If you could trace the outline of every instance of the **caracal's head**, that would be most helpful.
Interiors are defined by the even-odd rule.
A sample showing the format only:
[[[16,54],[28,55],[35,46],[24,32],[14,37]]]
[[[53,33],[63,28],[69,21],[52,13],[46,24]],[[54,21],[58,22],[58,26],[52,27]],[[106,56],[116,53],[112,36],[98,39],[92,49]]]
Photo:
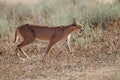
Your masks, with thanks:
[[[84,31],[84,29],[82,25],[75,19],[73,19],[73,24],[72,24],[74,31],[79,30],[80,30],[80,32]]]

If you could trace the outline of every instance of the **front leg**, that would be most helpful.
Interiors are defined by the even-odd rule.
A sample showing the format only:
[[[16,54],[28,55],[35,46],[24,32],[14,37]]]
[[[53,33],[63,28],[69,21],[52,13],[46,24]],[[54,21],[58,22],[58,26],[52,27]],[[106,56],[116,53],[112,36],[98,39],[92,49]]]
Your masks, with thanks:
[[[55,43],[59,41],[59,39],[55,36],[53,36],[53,37],[50,41],[45,54],[43,58],[43,62],[44,61],[47,55],[51,48]]]
[[[67,44],[65,46],[68,52],[68,53],[72,54],[72,52],[70,46],[70,41],[71,35],[69,34],[67,38]]]

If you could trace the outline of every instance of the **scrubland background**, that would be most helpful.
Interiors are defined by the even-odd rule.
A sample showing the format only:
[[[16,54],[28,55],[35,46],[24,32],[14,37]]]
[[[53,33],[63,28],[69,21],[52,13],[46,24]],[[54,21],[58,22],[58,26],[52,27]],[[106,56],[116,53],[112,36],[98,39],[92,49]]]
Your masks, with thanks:
[[[120,80],[120,0],[0,0],[0,80]],[[15,51],[16,45],[17,44],[13,44],[14,34],[16,28],[21,25],[26,23],[40,25],[52,26],[63,25],[67,25],[72,23],[72,18],[76,18],[84,27],[85,31],[81,34],[78,32],[72,34],[71,42],[72,52],[74,55],[74,57],[68,54],[63,46],[57,45],[61,43],[59,43],[53,46],[51,50],[46,59],[45,63],[41,62],[43,56],[46,49],[46,47],[48,43],[43,41],[37,41],[32,44],[28,46],[24,49],[27,54],[28,54],[29,58],[29,59],[24,58],[24,60],[18,58],[16,55],[17,52]]]

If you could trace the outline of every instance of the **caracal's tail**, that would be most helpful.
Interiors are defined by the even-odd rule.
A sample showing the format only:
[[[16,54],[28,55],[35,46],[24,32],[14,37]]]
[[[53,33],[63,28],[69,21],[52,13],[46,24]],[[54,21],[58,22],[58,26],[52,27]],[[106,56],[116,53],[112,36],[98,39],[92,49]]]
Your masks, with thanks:
[[[15,33],[15,37],[13,42],[16,43],[18,40],[18,29],[16,29]]]

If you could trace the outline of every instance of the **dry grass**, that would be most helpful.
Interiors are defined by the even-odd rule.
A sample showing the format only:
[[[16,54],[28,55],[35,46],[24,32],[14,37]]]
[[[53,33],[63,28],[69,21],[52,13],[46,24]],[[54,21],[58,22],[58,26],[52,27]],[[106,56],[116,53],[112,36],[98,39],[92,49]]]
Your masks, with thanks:
[[[5,38],[5,36],[1,39],[0,48],[0,80],[81,80],[79,79],[86,80],[119,80],[120,78],[120,68],[119,70],[120,64],[120,26],[119,21],[117,21],[105,31],[101,29],[96,29],[100,36],[99,35],[99,39],[94,42],[88,41],[90,42],[86,42],[83,46],[76,46],[74,45],[75,41],[73,39],[72,41],[72,45],[73,53],[75,57],[70,56],[68,53],[61,48],[56,46],[53,46],[53,47],[46,59],[45,63],[41,62],[41,60],[44,54],[44,50],[39,51],[38,52],[37,47],[40,47],[40,49],[44,48],[40,46],[44,45],[45,44],[34,46],[28,46],[25,50],[30,57],[29,59],[24,59],[24,61],[16,56],[15,47],[15,46],[11,41],[7,35]]]
[[[110,4],[108,5],[104,4],[104,5],[99,4],[96,8],[96,2],[91,4],[85,3],[85,0],[60,0],[60,2],[57,0],[42,0],[42,2],[40,6],[39,3],[32,5],[18,4],[15,2],[15,5],[0,3],[0,11],[1,9],[0,16],[0,80],[120,80],[120,24],[119,3]],[[45,25],[65,25],[70,24],[72,16],[73,17],[77,17],[80,22],[85,26],[85,31],[78,38],[78,33],[73,34],[72,37],[71,41],[72,51],[74,55],[74,57],[68,54],[63,46],[61,48],[60,43],[59,43],[53,46],[50,52],[47,56],[45,63],[41,61],[43,57],[45,50],[46,50],[47,42],[37,41],[29,46],[25,48],[25,52],[29,55],[29,59],[24,58],[24,61],[23,59],[19,59],[16,55],[15,48],[16,50],[16,44],[12,43],[14,36],[14,32],[16,28],[17,27],[22,24],[27,23],[31,23]],[[28,1],[32,3],[33,0]],[[92,2],[94,0],[88,0]],[[13,1],[14,3],[15,0],[10,1],[12,2]],[[94,28],[95,29],[91,29],[90,27]],[[18,1],[22,1],[24,0],[20,0]],[[23,1],[27,1],[29,0],[25,0]],[[65,5],[68,4],[67,6]]]

